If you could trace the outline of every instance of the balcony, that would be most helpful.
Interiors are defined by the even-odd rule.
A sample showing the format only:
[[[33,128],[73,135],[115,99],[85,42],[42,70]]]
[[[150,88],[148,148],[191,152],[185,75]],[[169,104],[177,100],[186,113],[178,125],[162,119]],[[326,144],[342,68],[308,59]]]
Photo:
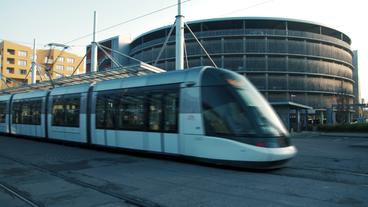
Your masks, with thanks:
[[[8,74],[14,74],[14,68],[10,67],[7,67],[6,69]]]
[[[7,64],[15,64],[15,59],[13,58],[7,58]]]
[[[15,55],[15,50],[13,49],[7,49],[7,54],[10,55]]]

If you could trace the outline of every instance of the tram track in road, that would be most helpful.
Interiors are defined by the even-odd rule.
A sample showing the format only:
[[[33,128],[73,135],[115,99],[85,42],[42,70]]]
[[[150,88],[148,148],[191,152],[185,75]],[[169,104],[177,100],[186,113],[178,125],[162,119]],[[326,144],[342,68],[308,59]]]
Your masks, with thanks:
[[[296,167],[291,166],[275,171],[269,173],[275,175],[292,177],[308,179],[330,182],[346,184],[351,185],[358,185],[368,187],[368,173],[352,171],[348,170],[336,169],[316,167]]]
[[[13,197],[15,197],[19,199],[23,202],[27,204],[28,206],[37,207],[42,207],[45,205],[40,204],[32,199],[27,195],[23,194],[25,193],[20,192],[13,187],[9,185],[4,183],[0,183],[0,189],[1,189],[5,192],[9,194]]]
[[[111,197],[121,200],[130,205],[142,207],[163,207],[163,206],[155,202],[139,197],[125,193],[119,192],[115,192],[111,190],[106,190],[97,185],[92,184],[64,174],[46,168],[30,162],[0,154],[0,157],[15,162],[24,166],[30,167],[34,169],[47,174],[61,179],[67,182],[81,187],[86,188]],[[44,206],[36,202],[29,198],[24,193],[20,193],[12,187],[6,184],[2,184],[0,181],[0,188],[9,193],[29,204],[31,206],[35,207],[39,207]]]

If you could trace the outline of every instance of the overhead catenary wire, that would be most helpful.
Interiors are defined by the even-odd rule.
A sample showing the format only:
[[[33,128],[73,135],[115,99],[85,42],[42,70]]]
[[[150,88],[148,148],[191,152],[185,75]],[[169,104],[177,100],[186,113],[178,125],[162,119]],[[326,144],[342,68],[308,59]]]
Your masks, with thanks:
[[[108,54],[104,48],[103,49],[99,43],[96,43],[99,49],[101,49],[102,53],[103,51],[105,55],[116,65],[118,66],[116,67],[122,67],[122,66],[119,62],[114,59],[114,57],[113,57],[109,54]]]
[[[50,47],[49,52],[47,59],[46,65],[45,72],[51,82],[53,89],[55,86],[53,82],[53,78],[52,77],[54,70],[53,68],[56,62],[63,53],[63,52],[69,47],[64,44],[51,43],[47,45]],[[55,47],[63,47],[63,48],[57,56],[58,57],[54,58],[52,63],[50,65],[48,62],[50,59],[51,55],[51,51],[54,51]],[[51,75],[50,73],[51,71]]]
[[[103,32],[122,25],[126,24],[145,17],[165,10],[169,9],[178,5],[178,3],[176,3],[150,12],[133,18],[127,20],[107,27],[97,31],[96,33],[98,33]],[[269,0],[258,3],[239,9],[228,12],[218,16],[224,16],[238,12],[255,7],[274,1],[275,0]],[[94,34],[93,33],[89,33],[87,34],[79,37],[66,42],[66,43],[63,44],[68,44],[76,41],[90,36]],[[0,41],[7,40],[11,41],[28,45],[33,45],[33,43],[29,42],[15,40],[0,38]],[[86,47],[86,45],[70,45],[70,47]],[[194,0],[186,0],[181,3],[183,4]],[[44,46],[46,44],[39,43],[36,45],[40,46]]]
[[[114,50],[103,45],[100,45],[101,47],[106,49],[107,50],[112,51],[110,52],[114,52],[128,58],[138,62],[138,63],[142,62],[141,60],[134,58],[119,51]]]
[[[119,26],[129,23],[134,21],[148,16],[165,10],[169,9],[178,5],[178,3],[177,3],[155,10],[150,12],[133,18],[127,20],[113,25],[107,27],[102,29],[95,32],[95,34],[103,32]],[[71,40],[63,44],[68,44],[76,41],[93,35],[93,33],[88,33],[88,34],[81,36],[77,38]],[[181,3],[181,4],[186,3],[193,0],[186,0]]]
[[[185,28],[186,26],[188,30],[192,35],[193,37],[197,42],[201,48],[205,53],[206,55],[209,59],[215,68],[219,68],[218,67],[211,57],[210,56],[206,49],[204,47],[193,32],[189,26],[186,22],[184,22]]]
[[[228,16],[228,15],[236,13],[249,9],[265,4],[269,3],[275,0],[265,0],[267,1],[263,1],[259,3],[253,4],[243,8],[238,9],[225,13],[224,13],[218,16]]]
[[[141,15],[136,17],[117,24],[98,30],[97,33],[105,31],[124,24],[131,22],[136,20],[153,14],[173,7],[179,5],[177,4],[173,4],[151,12]],[[119,54],[123,56],[138,62],[142,62],[141,60],[137,59],[125,54],[118,51],[115,51],[109,48],[102,45],[100,45],[100,49],[111,59],[107,53],[103,48],[107,48],[106,49]],[[42,80],[42,75],[47,75],[50,77],[45,77],[52,81],[52,77],[47,72],[47,70],[43,71],[46,72],[43,74],[43,72],[40,68],[36,68],[37,72],[40,76],[41,80]],[[197,41],[205,52],[215,67],[217,67],[217,66],[213,61],[207,52],[203,47],[196,37],[195,36],[194,37]],[[67,44],[86,37],[92,35],[92,33],[91,33],[82,37],[74,39],[64,44]],[[86,58],[88,51],[72,74],[74,75],[74,74],[85,58]],[[186,57],[187,67],[189,67],[189,64],[188,57]],[[80,45],[73,45],[70,47],[83,47]],[[182,2],[183,3],[187,3],[185,2],[193,1],[191,0],[187,0]],[[169,40],[170,36],[169,34],[167,41]],[[186,25],[189,29],[191,31],[188,25]],[[64,51],[67,48],[63,48]],[[194,35],[193,32],[192,31],[192,35]],[[187,51],[184,52],[187,54]],[[170,35],[172,32],[171,30]],[[163,49],[161,52],[162,53]],[[59,56],[61,55],[60,53]],[[116,64],[119,65],[121,64]],[[28,73],[27,76],[29,75]]]
[[[129,23],[134,21],[151,15],[169,9],[178,5],[178,3],[177,3],[152,11],[147,13],[130,19],[124,21],[107,27],[100,30],[96,31],[96,34],[99,33],[103,32],[122,25]],[[93,33],[89,33],[85,35],[84,35],[66,42],[65,45],[90,36],[94,34]],[[8,41],[12,41],[28,45],[33,45],[33,43],[21,41],[10,40]],[[86,45],[72,45],[68,47],[84,47],[88,45]],[[192,1],[194,0],[186,0],[180,3],[183,4],[188,2]],[[39,43],[38,46],[45,46],[45,44],[43,44]],[[0,38],[0,41],[5,40],[5,39]]]
[[[6,77],[2,77],[1,80],[2,81],[4,82],[6,87],[9,88],[9,86],[6,81],[7,80],[3,80],[7,78]]]
[[[33,46],[33,43],[29,42],[21,41],[10,39],[0,38],[0,41],[9,41],[11,42],[18,43],[26,45]],[[45,44],[38,43],[37,45],[36,43],[36,45],[41,47],[45,45]]]
[[[162,46],[158,55],[153,65],[156,66],[157,66],[157,64],[167,44],[174,29],[175,28],[176,20],[175,20],[173,25],[171,27],[167,36],[167,37],[164,42],[163,46]]]
[[[188,55],[186,46],[185,39],[184,40],[184,55],[187,67],[188,69],[189,67]]]
[[[72,73],[71,76],[73,76],[80,66],[84,60],[85,58],[86,60],[87,55],[91,49],[89,46],[85,54],[77,66]]]

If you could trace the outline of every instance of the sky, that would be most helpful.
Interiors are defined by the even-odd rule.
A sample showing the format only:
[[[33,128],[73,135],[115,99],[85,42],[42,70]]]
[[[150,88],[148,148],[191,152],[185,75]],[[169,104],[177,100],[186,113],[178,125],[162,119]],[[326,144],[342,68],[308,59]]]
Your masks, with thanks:
[[[52,42],[61,43],[67,43],[71,46],[69,51],[81,55],[85,54],[85,46],[91,42],[92,36],[80,39],[77,38],[91,34],[93,26],[93,11],[97,11],[97,31],[175,4],[178,0],[64,0],[60,1],[50,0],[0,0],[0,41],[6,39],[31,46],[34,38],[36,39],[37,47],[41,49],[47,44]],[[359,72],[362,98],[368,101],[368,50],[366,24],[364,20],[368,19],[368,14],[364,0],[270,0],[183,0],[183,13],[186,21],[212,18],[245,16],[260,17],[277,17],[298,19],[315,22],[339,30],[349,36],[352,41],[351,50],[358,50]],[[97,33],[96,37],[97,41],[121,34],[128,35],[133,39],[143,33],[156,28],[173,24],[178,9],[174,6],[128,23],[124,23],[105,31]]]

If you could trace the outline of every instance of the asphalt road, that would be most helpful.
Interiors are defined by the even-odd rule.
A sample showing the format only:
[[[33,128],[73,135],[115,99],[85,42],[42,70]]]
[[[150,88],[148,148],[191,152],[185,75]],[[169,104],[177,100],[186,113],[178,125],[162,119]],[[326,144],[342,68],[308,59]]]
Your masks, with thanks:
[[[368,138],[328,137],[309,136],[305,135],[293,138],[293,142],[299,150],[298,156],[282,169],[264,172],[253,172],[241,170],[225,169],[164,159],[155,159],[124,154],[107,152],[49,143],[36,142],[28,140],[4,137],[0,137],[0,206],[8,206],[12,207],[21,206],[88,206],[99,207],[128,206],[354,206],[359,207],[368,206],[368,143]]]

